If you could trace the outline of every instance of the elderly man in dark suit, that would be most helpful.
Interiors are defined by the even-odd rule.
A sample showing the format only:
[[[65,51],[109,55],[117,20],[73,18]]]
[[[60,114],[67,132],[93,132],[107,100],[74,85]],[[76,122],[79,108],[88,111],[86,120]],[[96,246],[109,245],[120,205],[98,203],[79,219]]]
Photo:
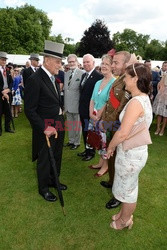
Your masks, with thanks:
[[[25,93],[25,113],[30,122],[32,126],[33,134],[32,142],[33,152],[33,156],[32,160],[35,161],[37,158],[37,170],[38,182],[39,194],[43,196],[44,199],[51,202],[56,201],[56,196],[49,191],[49,186],[56,187],[55,180],[50,162],[46,140],[46,136],[50,137],[50,140],[56,163],[58,174],[60,176],[62,153],[64,138],[64,117],[62,111],[62,106],[60,97],[60,93],[59,84],[55,80],[55,75],[57,75],[60,68],[63,55],[63,51],[64,45],[62,44],[49,41],[45,41],[45,47],[44,52],[40,52],[44,57],[43,65],[33,74],[28,78],[26,82]],[[60,184],[62,190],[66,190],[67,186],[63,184]],[[56,140],[55,137],[56,131],[59,134]]]
[[[8,132],[12,133],[14,132],[10,127],[11,113],[9,103],[11,104],[12,98],[11,90],[12,88],[12,84],[13,80],[10,74],[10,73],[9,69],[6,68],[7,54],[6,52],[0,52],[0,137],[2,134],[2,116],[4,113],[5,119],[5,131]]]
[[[86,144],[87,135],[88,127],[88,123],[90,118],[89,115],[89,107],[90,101],[93,91],[95,84],[97,81],[103,78],[103,75],[99,73],[99,72],[95,70],[95,59],[91,54],[87,54],[83,56],[83,66],[85,71],[86,71],[82,76],[80,86],[80,90],[79,109],[80,118],[82,125],[82,129],[83,137],[85,148],[84,152],[80,153],[78,153],[78,156],[81,156],[83,161],[87,161],[91,160],[94,156],[95,155],[95,151],[93,148],[89,148]]]
[[[38,69],[39,62],[40,58],[39,60],[39,54],[35,54],[34,53],[30,54],[30,58],[28,59],[32,62],[31,63],[30,67],[24,69],[22,73],[23,79],[24,88],[26,85],[26,81],[31,75],[32,74]]]

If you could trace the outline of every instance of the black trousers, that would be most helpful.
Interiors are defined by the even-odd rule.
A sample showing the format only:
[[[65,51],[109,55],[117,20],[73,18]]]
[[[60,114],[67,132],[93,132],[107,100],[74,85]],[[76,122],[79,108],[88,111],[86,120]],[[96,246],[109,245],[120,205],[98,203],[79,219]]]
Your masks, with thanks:
[[[86,145],[88,130],[89,118],[85,117],[82,117],[80,114],[80,119],[82,126],[82,132],[84,144],[87,156],[88,155],[95,155],[95,149],[86,149]]]
[[[6,99],[2,100],[2,95],[0,95],[0,131],[2,131],[2,117],[4,113],[5,121],[5,130],[9,130],[10,129],[11,113],[10,107],[11,101],[11,99],[9,95],[10,104],[8,103]]]
[[[52,167],[50,163],[50,158],[48,149],[47,142],[45,142],[38,155],[37,164],[37,170],[38,186],[39,192],[47,192],[49,189],[49,185],[54,185],[55,183],[54,173]],[[58,176],[60,176],[61,168],[62,155],[64,139],[65,132],[64,130],[62,131],[57,131],[58,133],[58,137],[56,138],[53,136],[50,137],[50,141],[53,152],[58,174]],[[63,115],[60,115],[58,119],[61,123],[63,128],[64,128],[64,119]]]

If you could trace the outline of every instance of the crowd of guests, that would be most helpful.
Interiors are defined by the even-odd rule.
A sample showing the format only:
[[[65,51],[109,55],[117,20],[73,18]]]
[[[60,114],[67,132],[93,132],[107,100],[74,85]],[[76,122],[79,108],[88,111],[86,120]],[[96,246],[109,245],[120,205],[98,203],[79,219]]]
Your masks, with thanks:
[[[153,111],[157,118],[157,128],[154,134],[163,136],[167,121],[167,61],[163,63],[159,72],[151,70],[151,61],[147,60],[143,63],[139,63],[135,55],[125,51],[109,53],[102,56],[101,65],[95,69],[95,58],[90,54],[84,54],[83,59],[83,67],[79,63],[76,54],[67,55],[67,65],[62,65],[64,45],[57,42],[45,41],[44,51],[40,54],[44,56],[42,64],[39,68],[39,55],[32,53],[29,58],[30,64],[21,71],[18,67],[6,68],[7,52],[0,52],[0,89],[1,93],[0,100],[0,136],[2,132],[2,115],[5,115],[5,132],[13,132],[10,126],[11,116],[17,117],[24,98],[24,109],[33,131],[32,145],[33,153],[33,161],[37,160],[38,193],[47,201],[53,202],[58,199],[49,189],[49,187],[57,187],[47,148],[46,137],[50,139],[59,177],[61,172],[61,165],[63,146],[75,150],[80,146],[81,134],[83,135],[84,151],[76,155],[83,161],[89,161],[93,159],[97,149],[99,154],[99,162],[95,165],[89,165],[89,168],[97,170],[96,177],[100,177],[109,172],[109,180],[100,183],[103,187],[112,189],[113,197],[105,206],[109,209],[115,208],[121,205],[120,211],[112,217],[111,228],[121,230],[126,227],[131,228],[133,224],[133,216],[136,206],[138,194],[138,175],[147,162],[148,154],[148,145],[151,141],[142,138],[142,131],[149,133]],[[98,139],[98,147],[94,146],[96,139],[91,143],[88,139],[91,130]],[[68,143],[64,144],[65,124],[68,125]],[[135,130],[141,134],[140,143],[135,141]],[[61,190],[67,190],[67,185],[60,183]]]

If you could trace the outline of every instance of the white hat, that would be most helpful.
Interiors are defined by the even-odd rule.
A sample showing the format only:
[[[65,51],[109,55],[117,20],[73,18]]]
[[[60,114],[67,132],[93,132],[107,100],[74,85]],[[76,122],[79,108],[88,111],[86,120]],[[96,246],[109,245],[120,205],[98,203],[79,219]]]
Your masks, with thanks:
[[[49,40],[45,40],[45,45],[44,52],[40,52],[41,55],[45,56],[49,56],[58,58],[62,59],[63,57],[64,44],[50,41]]]
[[[7,57],[7,53],[5,52],[1,52],[0,50],[0,58],[2,58],[9,59]]]

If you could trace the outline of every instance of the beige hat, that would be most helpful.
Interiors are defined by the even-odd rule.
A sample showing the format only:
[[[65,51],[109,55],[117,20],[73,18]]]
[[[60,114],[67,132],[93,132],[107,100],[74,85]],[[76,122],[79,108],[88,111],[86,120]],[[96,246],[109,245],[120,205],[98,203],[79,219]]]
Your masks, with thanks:
[[[40,59],[39,58],[39,54],[37,54],[31,53],[30,56],[29,60],[34,60],[39,61]]]
[[[2,58],[9,59],[7,57],[7,53],[5,52],[1,52],[0,50],[0,58]]]
[[[64,44],[50,41],[49,40],[45,40],[45,45],[44,52],[40,52],[41,55],[45,56],[49,56],[58,58],[62,59],[63,57]]]

